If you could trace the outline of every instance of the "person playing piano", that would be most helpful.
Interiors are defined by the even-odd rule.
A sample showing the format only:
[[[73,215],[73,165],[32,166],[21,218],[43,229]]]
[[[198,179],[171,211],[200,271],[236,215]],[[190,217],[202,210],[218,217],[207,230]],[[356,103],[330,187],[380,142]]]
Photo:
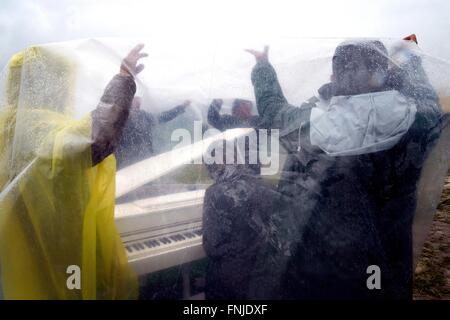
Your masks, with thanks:
[[[255,268],[255,262],[265,250],[268,241],[270,216],[274,210],[274,204],[273,200],[277,198],[277,193],[274,188],[265,182],[260,175],[255,175],[252,169],[245,165],[211,164],[207,166],[210,175],[215,182],[205,191],[203,214],[203,247],[209,260],[206,277],[205,292],[205,299],[249,299],[253,297],[252,289],[258,278]]]

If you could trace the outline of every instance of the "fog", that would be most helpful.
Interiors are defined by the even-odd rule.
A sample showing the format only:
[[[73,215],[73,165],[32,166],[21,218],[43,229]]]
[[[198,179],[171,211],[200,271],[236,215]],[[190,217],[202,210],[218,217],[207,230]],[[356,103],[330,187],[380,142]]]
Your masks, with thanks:
[[[177,40],[188,39],[213,43],[243,39],[270,39],[312,37],[369,37],[400,38],[411,33],[418,34],[419,43],[424,51],[434,56],[450,60],[450,44],[447,40],[450,28],[450,20],[446,19],[450,8],[450,3],[446,0],[404,0],[360,1],[354,0],[334,1],[330,0],[298,1],[240,1],[230,0],[225,2],[213,1],[176,1],[172,0],[156,1],[122,0],[111,1],[65,0],[60,1],[40,0],[2,0],[0,7],[0,48],[0,66],[3,67],[13,53],[33,44],[63,41],[82,38],[109,37],[157,38],[173,45]],[[176,50],[192,50],[192,47],[180,47]]]

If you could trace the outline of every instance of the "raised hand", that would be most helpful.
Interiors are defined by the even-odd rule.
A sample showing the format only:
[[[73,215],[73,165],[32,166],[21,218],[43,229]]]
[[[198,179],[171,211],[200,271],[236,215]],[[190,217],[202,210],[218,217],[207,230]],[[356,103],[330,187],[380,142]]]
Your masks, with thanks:
[[[144,65],[142,64],[137,65],[139,59],[149,56],[147,55],[149,54],[141,52],[144,46],[144,44],[138,44],[138,45],[134,47],[122,61],[121,67],[120,68],[120,72],[122,75],[133,76],[137,75],[139,73],[144,69]]]
[[[259,51],[251,49],[247,49],[244,51],[246,51],[254,56],[257,62],[262,61],[268,61],[268,55],[269,47],[267,46],[265,46],[263,51]]]

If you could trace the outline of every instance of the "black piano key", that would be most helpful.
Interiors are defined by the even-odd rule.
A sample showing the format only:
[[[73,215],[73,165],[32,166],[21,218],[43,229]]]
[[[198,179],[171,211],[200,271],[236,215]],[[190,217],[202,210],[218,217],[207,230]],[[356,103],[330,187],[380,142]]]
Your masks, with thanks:
[[[160,246],[161,243],[157,240],[152,240],[153,245],[156,246]]]
[[[199,236],[203,235],[202,234],[202,230],[197,230],[193,232]]]
[[[145,241],[144,244],[145,245],[149,248],[152,248],[154,246],[152,242],[153,241]]]
[[[186,238],[193,238],[197,236],[196,234],[198,234],[199,230],[198,230],[190,232],[186,232],[182,234],[177,234],[165,237],[160,238],[158,239],[148,240],[141,243],[134,243],[126,249],[130,252],[134,250],[145,250],[147,246],[147,248],[154,248],[154,247],[184,240],[186,240]]]
[[[131,253],[133,251],[131,247],[129,246],[125,246],[126,250]]]
[[[153,248],[157,246],[160,246],[161,244],[162,243],[157,240],[147,240],[143,242],[144,246],[148,247],[149,248]]]
[[[165,237],[164,237],[160,239],[162,243],[163,241],[164,244],[168,244],[172,242],[173,241],[169,241],[171,240]]]

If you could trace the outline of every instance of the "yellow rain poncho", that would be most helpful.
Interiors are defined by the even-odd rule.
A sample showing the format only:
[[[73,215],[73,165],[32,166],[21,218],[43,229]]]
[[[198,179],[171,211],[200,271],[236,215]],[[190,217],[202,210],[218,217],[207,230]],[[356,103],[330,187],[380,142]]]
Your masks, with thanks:
[[[111,155],[94,167],[91,158],[91,113],[75,120],[71,111],[71,94],[76,81],[73,70],[77,67],[70,60],[46,49],[35,47],[13,56],[3,75],[5,98],[0,109],[0,269],[4,299],[128,299],[137,297],[137,279],[129,267],[122,243],[114,223],[115,187],[115,158]],[[70,266],[78,266],[81,271],[81,285],[79,289],[68,286],[72,274]]]

